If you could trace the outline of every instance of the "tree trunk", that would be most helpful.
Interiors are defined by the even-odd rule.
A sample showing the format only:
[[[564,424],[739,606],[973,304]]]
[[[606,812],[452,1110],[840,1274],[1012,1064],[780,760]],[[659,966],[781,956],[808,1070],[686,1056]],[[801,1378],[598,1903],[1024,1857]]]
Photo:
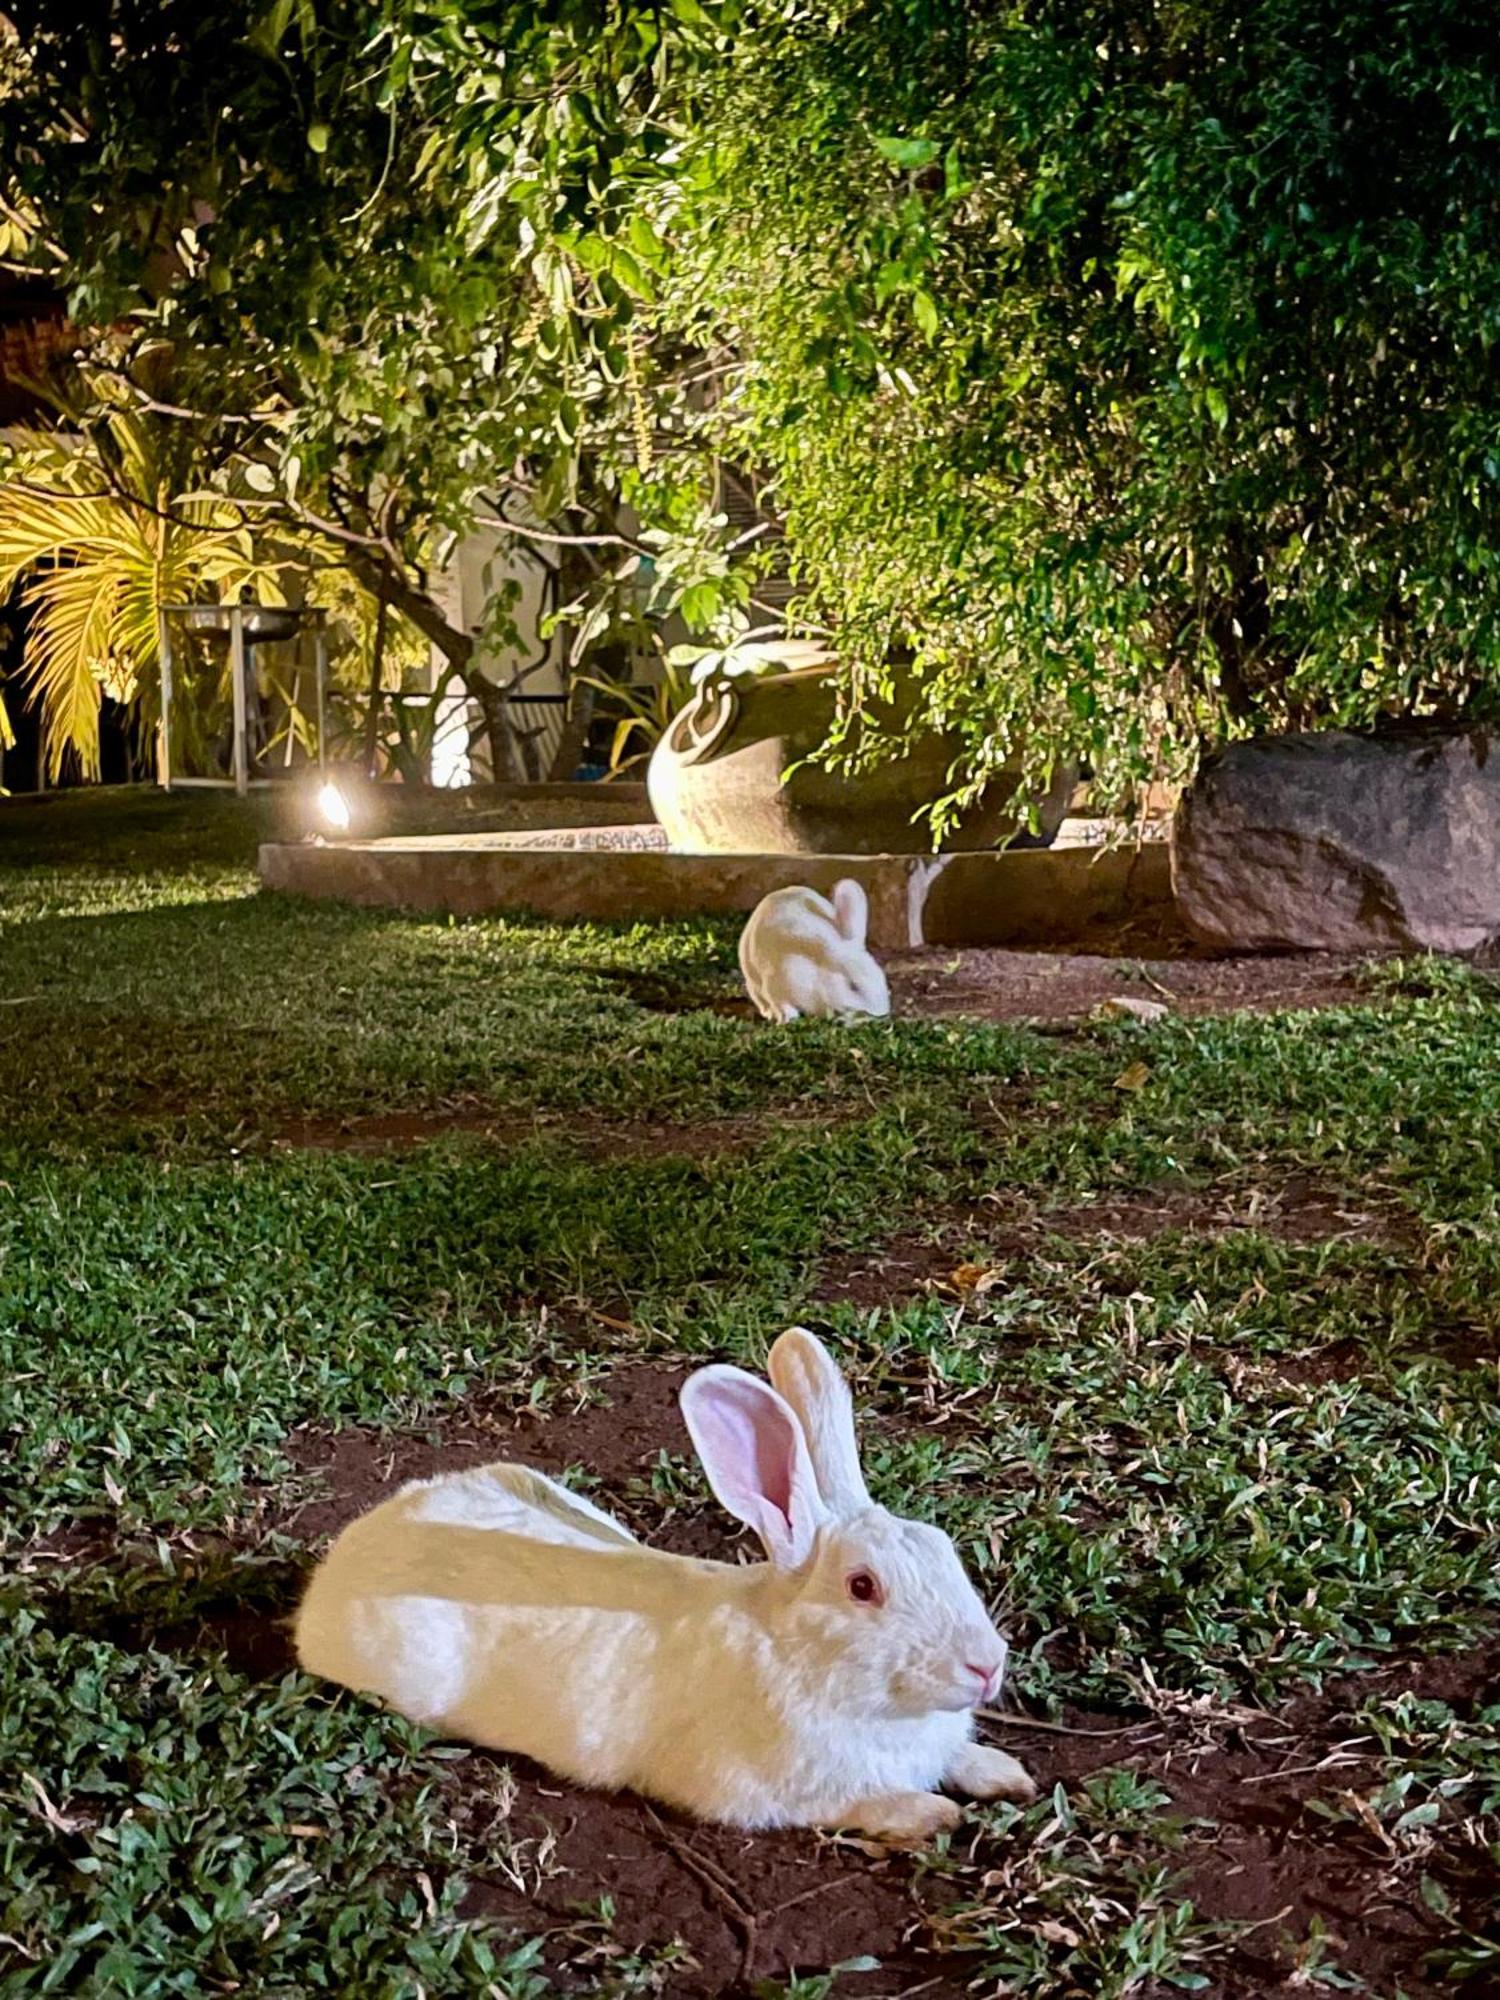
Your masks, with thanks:
[[[518,778],[513,747],[506,715],[504,692],[479,669],[464,674],[466,689],[480,707],[491,752],[491,778],[494,783],[516,783]]]
[[[382,705],[383,670],[388,618],[389,594],[386,574],[383,570],[377,601],[376,625],[373,642],[363,746],[363,766],[366,778],[373,781],[376,776],[379,716]]]
[[[567,782],[582,762],[595,707],[595,691],[590,687],[575,683],[560,739],[547,775],[552,782]]]
[[[577,662],[573,657],[575,638],[573,627],[563,626],[559,632],[561,683],[564,696],[570,698],[562,733],[547,776],[556,781],[568,782],[582,761],[595,708],[595,690],[576,681]],[[564,546],[559,552],[555,583],[562,602],[571,603],[583,596],[598,577],[598,567],[590,562],[586,551]]]
[[[1263,576],[1247,557],[1237,561],[1230,588],[1214,607],[1207,620],[1207,630],[1218,657],[1222,692],[1229,712],[1238,721],[1250,720],[1257,711],[1256,691],[1251,678],[1252,670],[1261,669],[1256,679],[1263,680],[1266,653],[1271,634],[1268,590]]]
[[[474,662],[474,637],[451,624],[429,594],[412,586],[385,564],[359,550],[349,552],[349,566],[371,592],[380,595],[441,652],[480,709],[491,754],[492,775],[497,782],[514,782],[514,765],[502,693]]]

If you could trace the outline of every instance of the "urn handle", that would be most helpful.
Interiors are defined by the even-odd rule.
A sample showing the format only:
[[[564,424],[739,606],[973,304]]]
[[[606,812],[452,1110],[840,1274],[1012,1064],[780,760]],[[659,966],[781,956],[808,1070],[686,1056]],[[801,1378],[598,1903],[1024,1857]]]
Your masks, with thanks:
[[[696,765],[709,759],[718,751],[738,720],[740,709],[739,697],[728,677],[715,675],[705,679],[690,702],[670,724],[667,735],[667,748],[686,765]]]

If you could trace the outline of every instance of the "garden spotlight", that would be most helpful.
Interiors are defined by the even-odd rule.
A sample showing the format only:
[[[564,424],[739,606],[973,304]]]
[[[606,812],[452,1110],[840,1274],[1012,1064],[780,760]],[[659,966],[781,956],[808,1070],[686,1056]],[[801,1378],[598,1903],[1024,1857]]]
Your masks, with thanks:
[[[317,796],[318,809],[325,823],[335,832],[348,832],[351,821],[350,810],[347,800],[337,784],[330,780],[322,785]]]

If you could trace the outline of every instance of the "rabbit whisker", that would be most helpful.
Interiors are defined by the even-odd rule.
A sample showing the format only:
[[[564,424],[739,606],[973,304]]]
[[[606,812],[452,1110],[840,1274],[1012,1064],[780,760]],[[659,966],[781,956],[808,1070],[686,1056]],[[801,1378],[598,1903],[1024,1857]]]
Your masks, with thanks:
[[[1003,1726],[1055,1734],[1089,1738],[1108,1738],[1132,1732],[1150,1726],[1150,1719],[1108,1728],[1082,1728],[1030,1717],[1019,1711],[980,1708],[975,1712],[982,1719]]]

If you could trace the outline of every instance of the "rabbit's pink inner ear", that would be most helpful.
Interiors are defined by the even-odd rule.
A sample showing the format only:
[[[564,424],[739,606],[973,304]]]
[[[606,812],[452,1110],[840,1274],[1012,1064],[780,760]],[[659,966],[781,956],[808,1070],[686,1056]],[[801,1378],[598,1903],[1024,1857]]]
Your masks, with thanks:
[[[736,1368],[710,1367],[690,1378],[681,1396],[684,1417],[717,1498],[727,1510],[759,1533],[773,1562],[796,1566],[808,1556],[823,1513],[800,1424],[783,1399],[768,1385]]]

